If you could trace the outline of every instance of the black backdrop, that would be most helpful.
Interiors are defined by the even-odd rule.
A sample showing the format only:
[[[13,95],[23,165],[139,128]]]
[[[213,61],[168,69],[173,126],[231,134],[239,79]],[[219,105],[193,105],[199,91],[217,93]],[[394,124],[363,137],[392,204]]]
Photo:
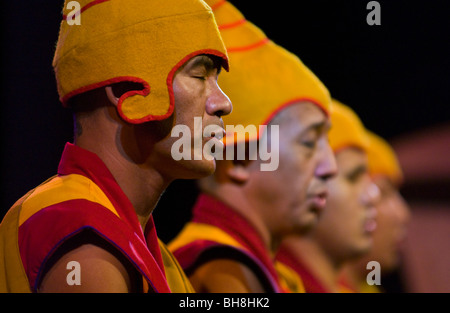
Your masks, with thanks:
[[[450,121],[448,104],[450,40],[449,35],[449,1],[443,0],[418,1],[404,0],[381,0],[381,26],[369,26],[366,21],[368,0],[262,1],[232,1],[243,12],[246,18],[262,28],[271,39],[298,55],[303,61],[327,86],[334,97],[354,108],[368,128],[389,139],[423,128]],[[1,123],[1,194],[0,217],[24,193],[55,173],[62,150],[66,141],[72,141],[72,116],[59,105],[51,63],[61,17],[62,0],[34,0],[30,1],[5,1],[2,5],[2,56],[1,60],[2,94],[0,109]],[[193,181],[177,181],[165,192],[154,214],[160,237],[166,242],[176,234],[190,215],[189,209],[195,200],[197,190]]]

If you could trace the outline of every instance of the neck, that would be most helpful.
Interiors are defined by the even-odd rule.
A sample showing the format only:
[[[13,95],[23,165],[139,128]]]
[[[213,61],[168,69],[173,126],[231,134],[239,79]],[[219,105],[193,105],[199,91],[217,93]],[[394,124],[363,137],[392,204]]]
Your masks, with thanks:
[[[289,237],[283,241],[283,245],[297,258],[299,258],[306,267],[313,275],[325,288],[331,292],[339,292],[339,278],[341,271],[343,265],[339,262],[334,262],[319,245],[309,238],[305,237]]]
[[[359,292],[359,288],[362,281],[365,282],[365,277],[366,276],[362,277],[359,272],[359,267],[355,267],[355,263],[349,263],[344,265],[341,274],[342,279],[346,281],[346,282],[352,289],[357,291],[358,292]]]
[[[274,244],[275,240],[259,214],[256,207],[246,196],[245,188],[237,187],[232,184],[221,184],[213,191],[208,192],[232,208],[246,219],[255,229],[261,238],[266,248],[269,252],[271,256],[274,256],[277,247]]]
[[[130,129],[133,125],[126,125],[115,123],[109,119],[102,118],[101,112],[97,114],[97,121],[94,127],[83,127],[83,133],[75,138],[75,144],[83,148],[96,154],[104,163],[110,171],[121,188],[132,204],[142,228],[144,231],[148,220],[157,204],[161,195],[171,182],[171,179],[163,176],[156,166],[152,166],[151,155],[140,153],[140,159],[136,156],[137,150],[134,138],[128,135],[125,139],[121,138],[125,136],[124,133],[133,133]]]

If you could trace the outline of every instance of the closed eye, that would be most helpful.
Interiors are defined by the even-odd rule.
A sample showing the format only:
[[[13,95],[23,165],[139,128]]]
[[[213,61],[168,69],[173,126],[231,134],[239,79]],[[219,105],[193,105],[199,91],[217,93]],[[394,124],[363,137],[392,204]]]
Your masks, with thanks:
[[[315,148],[316,144],[316,141],[303,141],[300,143],[308,148],[312,149]]]
[[[367,173],[367,169],[368,170],[366,165],[360,165],[351,171],[346,175],[347,179],[351,182],[355,182],[366,173]]]
[[[206,76],[202,76],[195,75],[191,76],[191,77],[205,81],[206,80]]]

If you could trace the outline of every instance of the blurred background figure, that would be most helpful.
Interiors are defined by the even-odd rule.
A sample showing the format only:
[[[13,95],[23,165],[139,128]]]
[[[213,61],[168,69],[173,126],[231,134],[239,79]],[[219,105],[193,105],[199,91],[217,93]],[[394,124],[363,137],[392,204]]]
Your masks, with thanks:
[[[344,284],[348,284],[350,288],[358,292],[384,292],[383,283],[381,279],[381,285],[371,284],[367,283],[367,276],[370,270],[367,268],[367,264],[371,261],[379,262],[381,277],[385,276],[393,271],[399,266],[400,260],[400,246],[404,241],[406,237],[408,223],[410,219],[410,209],[399,191],[399,189],[403,181],[403,175],[397,158],[394,151],[387,141],[372,132],[368,131],[369,145],[367,150],[370,175],[380,191],[380,200],[376,203],[377,213],[377,227],[373,234],[373,245],[369,253],[365,255],[360,259],[350,263],[345,266],[342,279]]]
[[[389,292],[401,292],[432,293],[450,292],[450,245],[448,244],[450,237],[450,129],[450,123],[436,123],[436,124],[396,136],[389,141],[394,149],[403,170],[404,181],[400,190],[411,210],[411,216],[408,228],[408,234],[401,248],[401,265],[384,279],[383,287]],[[450,116],[444,112],[435,114],[444,117]]]
[[[351,108],[337,101],[333,101],[331,119],[332,125],[329,135],[330,144],[336,157],[338,174],[327,182],[328,194],[326,206],[320,216],[317,224],[310,232],[289,237],[282,244],[277,256],[278,260],[295,270],[302,279],[306,292],[313,293],[345,292],[351,291],[339,282],[339,275],[341,270],[346,263],[368,253],[374,243],[372,238],[376,225],[376,215],[375,204],[379,198],[379,189],[373,184],[368,171],[368,163],[367,156],[368,138],[361,121]]]
[[[169,245],[198,292],[271,292],[304,291],[295,273],[277,263],[274,257],[282,238],[288,234],[303,232],[317,223],[318,213],[324,206],[326,183],[336,172],[336,164],[327,136],[330,125],[331,98],[327,89],[299,58],[267,38],[264,32],[250,22],[228,1],[207,1],[213,9],[234,70],[223,74],[218,83],[233,103],[233,111],[229,118],[223,118],[227,128],[225,159],[217,162],[217,169],[213,175],[199,181],[201,193],[192,210],[192,218]],[[270,160],[263,157],[261,151],[271,151]],[[260,125],[268,126],[265,130],[256,131]],[[245,154],[240,156],[239,150],[245,146]],[[229,131],[229,126],[236,126],[234,133]],[[258,151],[252,150],[251,146],[258,147]],[[275,165],[267,170],[269,164]]]

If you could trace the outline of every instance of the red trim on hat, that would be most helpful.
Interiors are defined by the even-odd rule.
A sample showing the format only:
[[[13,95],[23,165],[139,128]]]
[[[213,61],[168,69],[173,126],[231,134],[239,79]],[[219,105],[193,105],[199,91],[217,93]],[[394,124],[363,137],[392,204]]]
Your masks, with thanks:
[[[286,102],[279,107],[275,110],[263,121],[261,125],[268,125],[269,123],[275,116],[277,114],[282,110],[298,102],[305,101],[311,102],[314,104],[329,118],[329,112],[317,101],[313,99],[309,98],[296,98]],[[257,134],[255,140],[259,140],[261,135],[258,127]],[[236,143],[235,136],[229,145],[230,144],[234,144]],[[246,138],[245,141],[248,141],[248,138]],[[226,139],[226,137],[223,138]],[[225,145],[227,145],[226,142]]]
[[[82,13],[91,7],[98,4],[109,1],[111,0],[95,0],[91,2],[90,2],[80,9],[80,12],[75,13],[75,16]],[[67,15],[64,14],[63,16],[63,20],[67,20]]]
[[[145,96],[150,93],[150,87],[148,83],[144,80],[140,78],[131,76],[118,76],[120,77],[115,77],[104,81],[84,86],[66,94],[64,97],[60,98],[61,103],[62,102],[63,106],[68,107],[68,100],[74,96],[79,94],[99,88],[107,86],[115,83],[126,82],[132,82],[141,83],[144,87],[144,89],[137,91],[133,90],[126,93],[120,97],[119,102],[119,106],[123,100],[122,99],[126,94],[126,97],[137,94]]]
[[[261,40],[257,42],[246,46],[238,47],[233,47],[227,48],[227,52],[229,53],[240,52],[251,50],[259,47],[269,42],[270,41],[269,38],[266,37]]]
[[[328,117],[329,117],[329,111],[325,109],[323,105],[318,102],[317,100],[305,97],[303,98],[297,98],[290,100],[283,104],[271,113],[266,119],[263,123],[263,125],[267,125],[274,117],[277,114],[282,110],[289,106],[294,104],[298,102],[310,102],[314,104],[320,109],[321,109],[324,114]]]
[[[222,0],[220,1],[215,4],[210,6],[213,11],[220,7],[221,6],[228,1],[225,0]]]
[[[227,56],[221,52],[217,50],[209,49],[202,49],[204,50],[199,50],[189,54],[186,56],[175,65],[169,73],[167,80],[167,86],[169,91],[170,105],[169,111],[170,113],[168,116],[172,115],[175,99],[174,101],[173,83],[173,79],[176,72],[180,67],[190,59],[196,56],[203,54],[215,55],[223,59],[222,66],[227,72],[229,69],[229,65]]]
[[[137,120],[131,119],[125,116],[122,111],[122,104],[125,99],[131,96],[136,95],[147,96],[150,92],[150,87],[149,83],[142,79],[137,77],[129,76],[120,76],[118,77],[112,78],[104,81],[82,87],[71,92],[70,92],[60,99],[64,107],[68,107],[68,100],[74,96],[81,94],[85,92],[110,85],[115,83],[126,82],[133,82],[142,84],[144,88],[141,90],[132,90],[125,93],[120,97],[117,105],[117,109],[121,118],[130,123],[135,123],[133,124],[141,123],[140,121],[141,119]],[[168,116],[159,116],[149,115],[147,120],[161,120],[166,118]]]
[[[131,76],[122,76],[113,78],[100,82],[86,86],[80,88],[70,92],[60,99],[64,107],[68,107],[67,103],[70,98],[76,95],[92,90],[110,85],[115,83],[124,82],[133,82],[142,84],[144,88],[141,90],[132,90],[125,93],[120,97],[117,106],[118,111],[121,117],[126,121],[133,124],[138,124],[150,121],[163,120],[169,117],[173,112],[174,108],[174,104],[173,79],[176,72],[185,62],[194,57],[201,54],[214,55],[223,59],[222,66],[227,72],[229,69],[228,57],[223,53],[217,50],[209,49],[202,49],[204,50],[199,50],[187,55],[175,65],[169,73],[166,81],[168,89],[170,102],[168,111],[162,115],[154,115],[150,114],[138,119],[131,119],[125,116],[122,111],[122,103],[129,97],[136,95],[146,96],[150,94],[150,86],[148,82],[140,78]]]
[[[247,21],[244,17],[243,19],[230,23],[221,25],[218,25],[218,29],[221,30],[232,28],[239,26],[243,24]]]
[[[180,67],[190,59],[194,57],[203,54],[215,55],[223,59],[222,66],[227,72],[229,70],[228,59],[226,55],[217,50],[209,49],[202,49],[204,50],[199,50],[187,55],[175,65],[169,73],[166,82],[168,89],[170,102],[169,104],[169,108],[166,114],[162,115],[148,115],[140,119],[130,119],[124,116],[123,117],[125,120],[131,123],[138,124],[150,121],[163,120],[167,118],[172,115],[174,108],[175,99],[173,89],[173,79],[176,72]],[[139,94],[133,91],[126,93],[120,98],[123,102],[127,97],[132,95]],[[119,114],[121,111],[119,109]]]

